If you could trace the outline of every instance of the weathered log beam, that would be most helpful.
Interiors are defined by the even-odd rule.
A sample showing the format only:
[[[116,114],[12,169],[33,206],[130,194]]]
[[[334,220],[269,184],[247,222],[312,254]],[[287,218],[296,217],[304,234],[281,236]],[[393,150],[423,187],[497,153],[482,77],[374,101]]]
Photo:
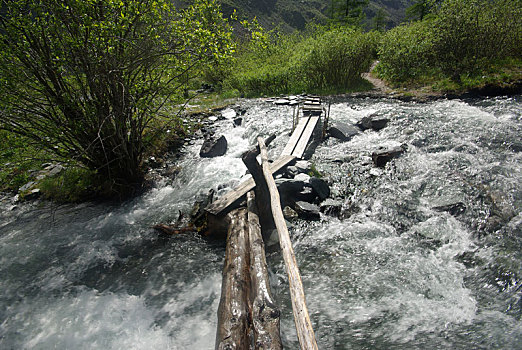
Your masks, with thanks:
[[[290,291],[295,324],[300,345],[302,350],[318,350],[314,333],[309,316],[306,304],[304,292],[300,275],[288,231],[281,208],[280,199],[277,187],[270,171],[268,160],[268,153],[263,139],[259,137],[257,138],[261,155],[263,173],[270,193],[271,201],[271,208],[277,230],[285,264],[289,280]]]
[[[280,312],[273,299],[270,286],[263,240],[261,234],[261,229],[257,212],[254,192],[250,191],[247,195],[248,220],[249,234],[250,268],[251,294],[250,298],[251,304],[252,320],[254,344],[254,349],[258,350],[277,350],[282,349],[280,334],[279,320]]]
[[[227,216],[230,223],[228,232],[225,265],[224,263],[221,297],[218,312],[218,323],[215,348],[218,350],[233,349],[249,349],[250,345],[249,332],[249,293],[250,279],[249,266],[248,237],[247,210],[243,208],[232,211]]]

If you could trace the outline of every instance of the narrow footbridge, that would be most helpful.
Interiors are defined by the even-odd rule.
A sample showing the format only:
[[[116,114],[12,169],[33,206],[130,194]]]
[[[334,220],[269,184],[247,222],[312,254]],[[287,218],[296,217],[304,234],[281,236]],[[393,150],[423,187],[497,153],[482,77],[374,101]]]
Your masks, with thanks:
[[[269,163],[265,140],[258,136],[258,146],[244,154],[242,158],[250,173],[250,178],[206,208],[209,216],[228,223],[227,243],[221,297],[218,312],[218,324],[216,338],[216,349],[282,349],[279,327],[280,312],[273,299],[269,281],[262,233],[276,228],[288,278],[293,312],[297,335],[302,350],[317,350],[317,346],[305,299],[301,278],[281,206],[279,194],[273,175],[294,160],[302,157],[317,125],[324,111],[324,121],[323,126],[327,124],[328,115],[324,109],[319,98],[309,97],[293,112],[293,133],[279,158],[274,163]],[[230,206],[247,194],[247,207],[230,210]],[[256,159],[261,154],[261,165]]]
[[[294,160],[302,158],[303,155],[321,116],[324,116],[324,126],[326,126],[328,121],[328,113],[323,107],[320,98],[316,97],[307,97],[302,105],[297,107],[294,111],[293,120],[293,131],[286,146],[277,160],[270,164],[270,169],[272,174],[276,173]],[[207,212],[213,215],[218,215],[256,186],[254,180],[251,176],[234,189],[226,194],[206,208]]]

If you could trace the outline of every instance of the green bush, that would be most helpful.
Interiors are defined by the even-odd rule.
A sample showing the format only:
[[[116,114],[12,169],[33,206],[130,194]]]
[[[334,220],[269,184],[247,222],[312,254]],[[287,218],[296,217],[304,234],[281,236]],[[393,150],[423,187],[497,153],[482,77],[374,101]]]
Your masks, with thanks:
[[[520,19],[522,15],[522,0],[445,0],[432,15],[420,22],[415,22],[395,28],[386,33],[379,48],[380,63],[378,71],[381,76],[394,83],[409,81],[417,81],[426,76],[438,76],[451,79],[459,84],[464,77],[476,75],[487,69],[491,62],[510,57],[522,57],[522,25]]]
[[[397,27],[387,32],[383,37],[378,52],[380,63],[378,67],[378,73],[389,81],[396,82],[403,82],[413,80],[426,72],[433,57],[433,27],[431,21],[423,21]]]
[[[358,30],[346,28],[336,28],[327,31],[305,41],[300,64],[299,71],[304,79],[307,87],[313,89],[322,89],[330,87],[339,88],[346,88],[355,83],[360,79],[361,73],[366,72],[371,64],[374,45],[372,37]]]
[[[224,83],[225,88],[237,90],[246,95],[281,94],[285,93],[316,92],[327,90],[345,91],[358,85],[361,79],[360,74],[368,69],[377,49],[378,36],[375,32],[365,33],[359,30],[343,27],[329,28],[317,26],[302,33],[298,33],[290,35],[273,35],[271,40],[263,48],[256,44],[248,44],[242,47],[229,76]]]

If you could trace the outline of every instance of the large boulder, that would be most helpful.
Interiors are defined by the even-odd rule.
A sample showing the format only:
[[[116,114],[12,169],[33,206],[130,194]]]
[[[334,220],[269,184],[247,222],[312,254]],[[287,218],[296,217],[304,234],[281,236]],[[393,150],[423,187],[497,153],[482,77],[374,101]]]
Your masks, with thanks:
[[[330,126],[328,131],[329,135],[342,141],[348,141],[354,137],[356,135],[360,133],[360,130],[354,126],[340,122],[336,122]]]
[[[209,138],[205,140],[200,150],[200,156],[206,158],[211,158],[221,156],[226,153],[228,144],[226,138],[222,136],[216,139],[214,138]]]

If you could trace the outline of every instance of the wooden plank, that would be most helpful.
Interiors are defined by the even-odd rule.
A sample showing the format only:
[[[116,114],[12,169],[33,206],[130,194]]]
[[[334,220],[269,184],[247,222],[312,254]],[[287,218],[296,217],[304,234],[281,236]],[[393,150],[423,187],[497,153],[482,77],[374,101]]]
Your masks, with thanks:
[[[296,144],[297,144],[300,138],[303,131],[304,131],[309,120],[309,117],[302,117],[299,122],[296,128],[292,134],[285,148],[281,154],[282,156],[286,155],[290,155],[292,154]]]
[[[316,350],[318,349],[308,311],[306,304],[304,292],[300,275],[295,256],[281,207],[279,193],[271,172],[268,160],[266,147],[262,138],[258,138],[258,142],[261,153],[263,172],[270,193],[272,213],[274,217],[288,277],[294,318],[299,342],[302,350]]]
[[[227,193],[207,207],[206,211],[213,215],[217,215],[247,193],[249,191],[255,187],[255,181],[250,177],[233,190]],[[271,164],[272,174],[278,171],[296,158],[291,155],[284,155],[279,158]]]
[[[271,292],[268,270],[266,261],[264,244],[262,236],[255,196],[253,191],[249,191],[247,195],[247,213],[249,233],[250,270],[251,292],[251,297],[250,301],[252,317],[252,322],[254,345],[254,350],[280,350],[282,347],[280,336],[280,311],[277,307]],[[265,190],[269,196],[268,189]]]
[[[222,288],[220,301],[218,309],[218,328],[217,326],[215,350],[233,349],[249,349],[250,339],[248,334],[249,326],[249,258],[247,213],[247,209],[238,209],[228,214],[228,218],[230,222],[227,238],[226,256],[223,271]]]
[[[311,136],[319,119],[319,116],[314,116],[309,118],[310,120],[307,125],[307,126],[292,153],[292,155],[296,157],[296,158],[300,158],[302,157]]]

